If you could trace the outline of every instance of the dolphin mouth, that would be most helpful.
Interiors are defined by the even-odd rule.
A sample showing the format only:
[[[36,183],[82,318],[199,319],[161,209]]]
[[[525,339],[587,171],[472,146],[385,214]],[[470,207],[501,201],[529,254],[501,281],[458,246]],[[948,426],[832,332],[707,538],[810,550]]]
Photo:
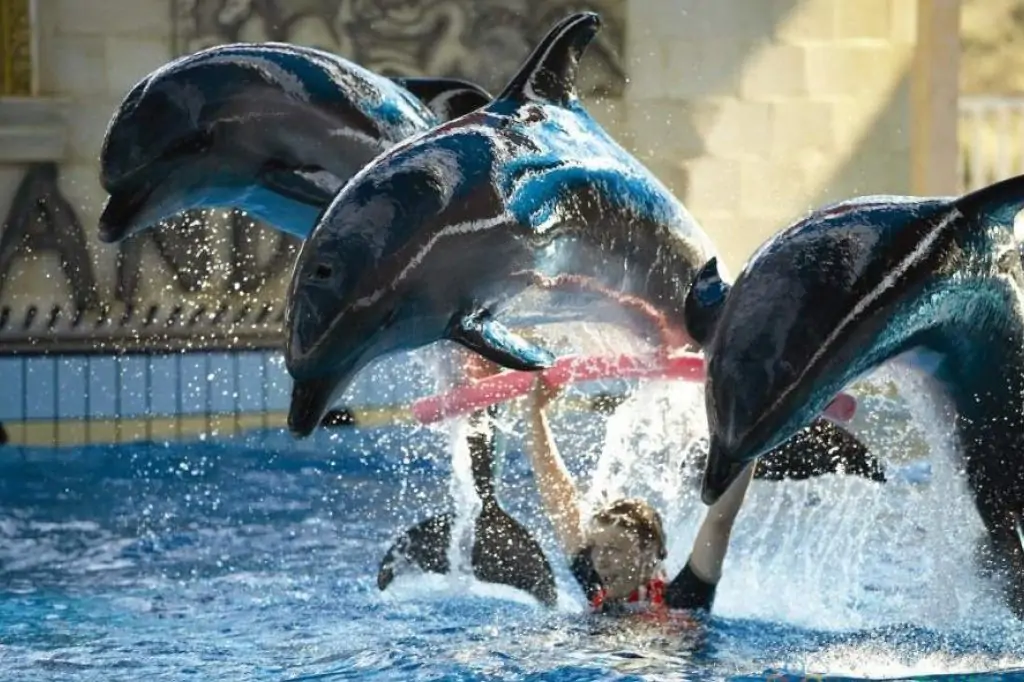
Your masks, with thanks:
[[[288,428],[292,435],[298,438],[306,438],[315,430],[332,402],[336,389],[336,382],[324,379],[315,379],[311,380],[294,380],[288,417]]]
[[[703,503],[710,506],[716,502],[740,476],[749,462],[736,462],[724,452],[717,438],[712,438],[709,449],[705,472],[702,480],[701,495]]]
[[[137,216],[145,206],[152,192],[151,188],[147,186],[132,192],[117,192],[110,195],[99,218],[99,240],[105,243],[115,243],[122,240],[134,230]]]

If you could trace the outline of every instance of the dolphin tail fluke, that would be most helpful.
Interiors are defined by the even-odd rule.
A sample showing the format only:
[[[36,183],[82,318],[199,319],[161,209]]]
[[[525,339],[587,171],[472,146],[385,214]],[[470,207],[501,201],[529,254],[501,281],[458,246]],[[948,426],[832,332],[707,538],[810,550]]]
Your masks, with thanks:
[[[692,283],[686,297],[684,307],[685,325],[690,336],[701,346],[705,346],[710,339],[722,310],[730,287],[722,278],[719,271],[717,257],[713,257],[699,270]]]
[[[450,78],[408,77],[410,78],[392,78],[394,82],[404,88],[421,101],[442,121],[449,121],[474,111],[488,104],[492,99],[490,93],[474,83],[465,80]]]
[[[599,16],[591,12],[583,12],[570,15],[555,25],[531,54],[497,99],[519,101],[542,101],[565,106],[577,99],[576,84],[579,62],[583,53],[598,33],[601,23]]]
[[[966,216],[979,218],[986,224],[997,222],[1012,228],[1014,218],[1018,212],[1024,208],[1024,175],[1018,175],[972,192],[961,197],[954,202],[955,207]]]
[[[443,574],[449,571],[448,550],[451,534],[452,519],[450,514],[443,514],[426,519],[410,528],[398,538],[389,549],[379,565],[377,580],[379,590],[385,590],[404,567],[411,565],[423,571]]]
[[[495,433],[492,420],[498,408],[493,406],[487,412],[481,411],[471,415],[472,432],[468,438],[474,487],[482,502],[482,509],[475,523],[471,561],[475,577],[484,582],[507,585],[528,592],[544,605],[553,606],[558,599],[553,572],[540,546],[525,528],[500,507],[495,494],[494,479]],[[380,590],[385,590],[404,568],[415,567],[422,571],[444,574],[449,571],[448,552],[452,537],[452,514],[443,514],[429,518],[406,531],[391,547],[380,564],[377,581]]]
[[[545,605],[554,605],[557,600],[557,591],[553,572],[539,544],[522,525],[496,505],[484,509],[476,521],[474,542],[471,559],[475,578],[484,582],[506,585],[527,592]],[[390,548],[381,562],[377,578],[378,588],[383,591],[392,583],[395,577],[410,569],[445,575],[449,571],[448,550],[451,540],[452,514],[443,514],[429,518],[406,531]]]
[[[760,458],[755,471],[755,478],[765,480],[801,480],[832,473],[840,473],[862,477],[875,482],[886,482],[884,468],[879,460],[870,453],[867,447],[849,432],[827,420],[819,418],[808,427],[780,446]]]
[[[479,354],[497,364],[510,369],[522,371],[536,371],[550,367],[556,358],[550,352],[525,340],[489,316],[488,312],[484,311],[463,315],[457,315],[452,321],[447,336],[452,340]]]

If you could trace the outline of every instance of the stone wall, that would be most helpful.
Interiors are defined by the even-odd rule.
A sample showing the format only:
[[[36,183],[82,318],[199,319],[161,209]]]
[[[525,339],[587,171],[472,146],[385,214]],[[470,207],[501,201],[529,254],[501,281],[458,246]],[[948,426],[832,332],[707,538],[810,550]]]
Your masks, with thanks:
[[[914,48],[916,0],[714,0],[633,0],[628,14],[627,65],[631,81],[626,94],[625,128],[635,150],[684,200],[717,244],[734,272],[764,238],[817,204],[861,193],[907,193],[910,188],[909,71]]]

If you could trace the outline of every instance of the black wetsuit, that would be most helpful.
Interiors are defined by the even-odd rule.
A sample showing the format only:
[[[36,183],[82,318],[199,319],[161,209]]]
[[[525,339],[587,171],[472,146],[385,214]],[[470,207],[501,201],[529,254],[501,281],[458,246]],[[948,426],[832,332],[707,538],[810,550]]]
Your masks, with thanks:
[[[688,562],[674,579],[665,586],[663,598],[664,606],[671,609],[701,610],[710,611],[715,598],[717,585],[706,582],[694,573]],[[583,590],[586,597],[591,604],[603,611],[614,609],[613,603],[605,602],[601,598],[604,589],[600,578],[593,565],[591,550],[587,548],[577,553],[571,561],[572,574]]]

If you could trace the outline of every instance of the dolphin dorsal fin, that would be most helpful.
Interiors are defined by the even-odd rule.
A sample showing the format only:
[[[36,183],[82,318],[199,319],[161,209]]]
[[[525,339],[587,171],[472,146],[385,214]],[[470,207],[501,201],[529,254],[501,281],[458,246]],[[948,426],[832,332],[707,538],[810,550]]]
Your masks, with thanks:
[[[469,81],[451,78],[409,77],[405,78],[392,78],[394,82],[404,88],[421,101],[442,121],[448,121],[460,117],[484,106],[492,100],[491,95],[481,87]]]
[[[591,12],[582,12],[568,16],[553,27],[531,54],[496,100],[537,101],[565,105],[577,99],[576,84],[579,60],[600,29],[601,23],[599,16]]]
[[[728,293],[731,287],[722,278],[718,268],[717,257],[713,257],[700,269],[694,278],[686,297],[684,305],[684,316],[687,332],[693,340],[703,347],[710,341],[724,305]]]
[[[1018,175],[977,190],[961,197],[954,202],[954,207],[966,216],[982,219],[984,224],[989,225],[999,222],[1012,229],[1015,216],[1024,208],[1024,175]]]

